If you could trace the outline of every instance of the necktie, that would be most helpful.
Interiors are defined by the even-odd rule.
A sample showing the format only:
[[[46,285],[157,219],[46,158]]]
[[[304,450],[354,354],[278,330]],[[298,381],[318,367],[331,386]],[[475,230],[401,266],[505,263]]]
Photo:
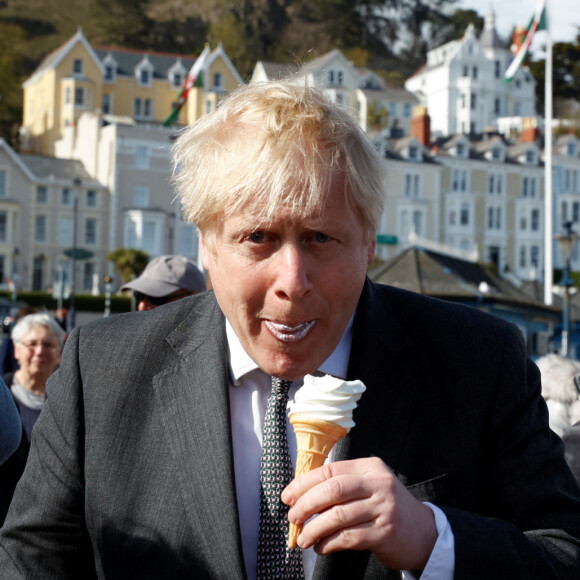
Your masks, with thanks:
[[[288,525],[287,514],[289,508],[279,499],[283,490],[293,477],[293,469],[288,450],[286,413],[289,389],[291,382],[273,377],[271,394],[268,403],[263,432],[263,444],[260,475],[261,483],[260,524],[258,550],[257,580],[299,580],[304,578],[301,550],[297,548],[291,551],[287,546]]]

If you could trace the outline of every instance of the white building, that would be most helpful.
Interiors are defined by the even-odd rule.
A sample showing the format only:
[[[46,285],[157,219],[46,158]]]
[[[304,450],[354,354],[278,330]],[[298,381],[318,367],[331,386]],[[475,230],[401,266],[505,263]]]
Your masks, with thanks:
[[[513,58],[513,54],[503,46],[496,32],[494,11],[490,9],[485,19],[485,28],[478,39],[473,25],[469,25],[462,39],[449,42],[428,52],[426,64],[406,81],[405,87],[417,96],[427,108],[432,118],[431,128],[433,135],[446,136],[460,133],[467,134],[482,133],[490,129],[498,130],[501,125],[505,129],[506,123],[501,124],[502,119],[509,118],[516,128],[520,117],[535,117],[535,80],[527,67],[521,67],[511,82],[506,85],[503,81],[505,71]]]

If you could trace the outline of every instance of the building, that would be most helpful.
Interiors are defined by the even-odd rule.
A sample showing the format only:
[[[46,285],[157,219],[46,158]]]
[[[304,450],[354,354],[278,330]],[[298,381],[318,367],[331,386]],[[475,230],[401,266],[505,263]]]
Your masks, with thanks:
[[[34,72],[24,83],[24,109],[21,133],[21,150],[50,155],[54,155],[56,142],[61,139],[66,128],[74,127],[83,113],[90,112],[131,119],[137,123],[161,124],[170,114],[179,92],[195,58],[172,54],[164,54],[147,51],[92,47],[80,29],[73,37],[45,58]],[[220,45],[212,53],[202,68],[203,85],[191,90],[179,118],[180,124],[190,124],[215,106],[221,95],[244,82]]]
[[[220,45],[204,61],[198,81],[192,89],[179,113],[177,127],[164,127],[163,122],[171,113],[178,94],[195,59],[183,56],[131,50],[92,47],[80,29],[71,39],[48,56],[24,84],[24,114],[22,132],[22,150],[52,155],[62,160],[79,160],[90,177],[109,190],[107,235],[100,240],[107,253],[121,247],[142,249],[152,257],[170,253],[182,254],[197,261],[198,252],[196,227],[184,222],[170,182],[172,171],[169,149],[177,129],[196,120],[216,107],[221,97],[242,83],[242,79]]]
[[[535,117],[535,80],[526,66],[520,68],[511,83],[503,83],[504,74],[514,56],[501,42],[495,30],[495,12],[491,8],[485,19],[484,30],[478,39],[473,25],[468,26],[462,39],[452,41],[428,51],[426,64],[406,81],[405,88],[414,94],[428,110],[432,118],[431,130],[435,136],[448,136],[458,134],[475,134],[490,130],[498,131],[521,130],[522,117]]]
[[[17,154],[4,140],[0,139],[0,287],[6,288],[14,284],[20,289],[47,290],[60,281],[70,289],[73,281],[73,263],[75,267],[74,288],[78,291],[90,293],[107,272],[106,254],[108,249],[110,196],[108,189],[88,173],[80,161],[33,154]],[[78,259],[72,260],[72,249],[77,249]]]
[[[419,103],[417,98],[404,88],[391,87],[377,74],[367,69],[356,68],[339,49],[335,49],[301,65],[293,65],[259,61],[255,66],[250,82],[255,82],[292,77],[323,88],[333,101],[350,107],[363,129],[370,134],[386,127],[392,130],[394,136],[409,135],[412,109]],[[378,128],[373,124],[377,118],[385,118],[384,126]]]
[[[445,251],[436,251],[418,242],[369,273],[370,279],[376,282],[395,286],[440,299],[461,303],[487,312],[505,319],[517,325],[525,338],[530,356],[539,357],[549,352],[549,342],[560,316],[559,308],[547,306],[541,301],[485,268],[473,258],[461,257]]]

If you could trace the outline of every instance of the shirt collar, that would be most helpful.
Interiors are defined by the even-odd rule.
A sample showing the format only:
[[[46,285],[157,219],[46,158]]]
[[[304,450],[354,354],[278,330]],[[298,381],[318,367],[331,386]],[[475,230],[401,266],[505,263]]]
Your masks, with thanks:
[[[338,345],[327,359],[320,366],[318,370],[324,374],[329,374],[346,380],[352,339],[352,330],[355,313],[350,319]],[[234,385],[239,385],[239,379],[246,374],[260,367],[251,358],[244,349],[231,324],[226,317],[226,332],[229,351],[230,365]]]

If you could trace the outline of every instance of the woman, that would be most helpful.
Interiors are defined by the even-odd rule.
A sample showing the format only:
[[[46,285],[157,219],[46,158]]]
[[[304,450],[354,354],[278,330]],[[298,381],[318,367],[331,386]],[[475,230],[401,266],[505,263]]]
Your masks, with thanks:
[[[23,317],[14,327],[11,335],[15,349],[15,356],[21,368],[12,373],[7,373],[2,377],[10,389],[18,410],[22,424],[22,440],[17,450],[0,468],[0,525],[3,523],[16,485],[24,469],[29,450],[32,430],[44,404],[46,381],[60,362],[65,335],[64,330],[46,313],[36,313]]]

